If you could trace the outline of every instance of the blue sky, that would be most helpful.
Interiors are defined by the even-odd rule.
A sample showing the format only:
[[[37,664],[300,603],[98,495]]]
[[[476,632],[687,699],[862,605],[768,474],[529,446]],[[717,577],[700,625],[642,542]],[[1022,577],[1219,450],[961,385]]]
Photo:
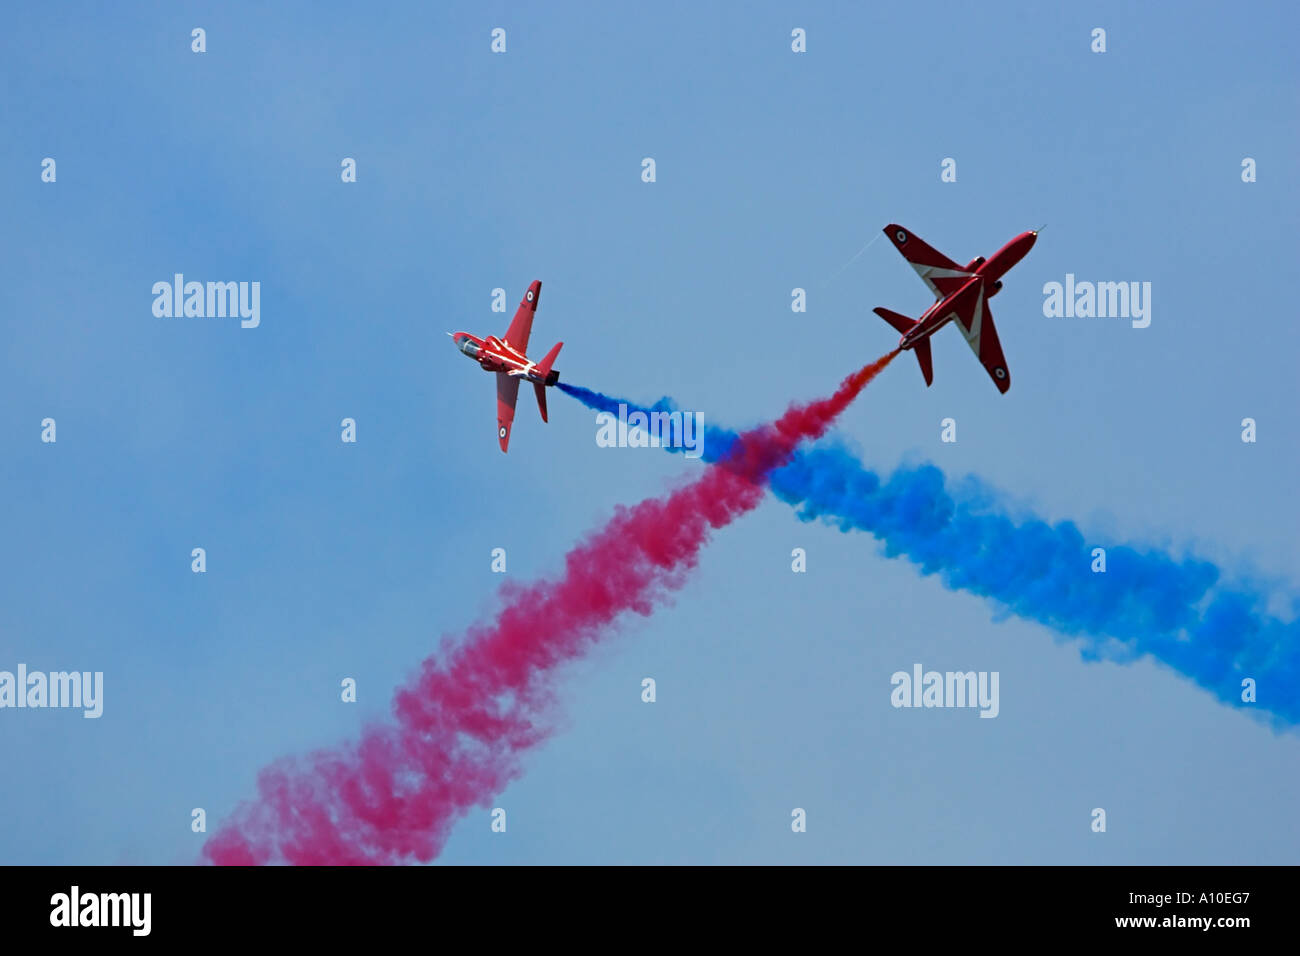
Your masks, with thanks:
[[[870,307],[920,314],[927,291],[885,241],[838,271],[886,222],[901,222],[961,263],[1045,222],[1048,228],[992,305],[1015,385],[1001,397],[954,331],[936,337],[932,389],[904,356],[846,413],[839,430],[874,468],[929,459],[952,475],[976,474],[1022,507],[1117,540],[1192,549],[1291,598],[1300,575],[1294,373],[1300,334],[1282,309],[1298,223],[1296,13],[1290,4],[942,4],[922,16],[904,5],[657,4],[611,11],[570,4],[337,5],[65,4],[9,10],[0,43],[6,73],[4,322],[0,324],[0,432],[5,438],[0,668],[103,670],[105,714],[0,710],[0,863],[169,863],[196,857],[190,809],[205,807],[213,829],[274,757],[344,740],[387,709],[390,692],[437,643],[492,612],[502,577],[490,573],[490,549],[506,547],[511,579],[555,574],[566,549],[617,505],[672,488],[701,465],[649,450],[598,448],[593,413],[554,393],[548,426],[522,400],[508,457],[496,448],[493,383],[451,348],[444,331],[502,332],[510,317],[490,312],[492,288],[505,287],[511,310],[531,279],[544,280],[535,351],[561,339],[564,380],[650,400],[666,393],[715,422],[746,426],[819,394],[897,340]],[[527,774],[499,797],[509,832],[491,834],[486,810],[462,821],[440,862],[1290,863],[1296,860],[1300,746],[1155,664],[1089,664],[1045,627],[1009,619],[881,554],[870,539],[802,523],[772,500],[719,536],[672,605],[627,625],[559,679],[564,731],[529,757]],[[889,676],[913,665],[1001,672],[1001,715],[891,709]],[[153,317],[151,285],[179,271],[194,279],[261,281],[262,323]],[[1043,317],[1042,285],[1077,278],[1152,282],[1152,323]],[[358,704],[339,702],[341,678],[358,680]],[[808,810],[808,833],[790,833],[790,808]],[[790,573],[791,548],[808,550],[808,574]],[[207,548],[208,573],[190,573],[191,548]],[[341,158],[357,158],[358,182],[340,183]],[[1240,442],[1241,418],[1257,419],[1259,442]],[[507,54],[489,52],[492,28],[507,29]],[[958,442],[941,444],[939,421],[957,419]],[[358,443],[339,442],[342,418],[358,421]],[[790,312],[792,288],[808,289],[808,312]],[[808,53],[790,52],[791,28],[807,30]],[[43,418],[58,420],[57,444],[39,441]],[[1107,53],[1089,51],[1092,28],[1107,29]],[[191,28],[207,30],[207,53],[190,52]],[[1240,181],[1242,158],[1258,161],[1258,183]],[[1108,833],[1088,830],[1096,806],[1108,811]],[[644,676],[658,681],[657,703],[640,702]],[[957,183],[939,181],[944,157],[957,160]],[[39,180],[45,156],[57,160],[57,183]],[[645,156],[657,160],[657,183],[639,178]]]

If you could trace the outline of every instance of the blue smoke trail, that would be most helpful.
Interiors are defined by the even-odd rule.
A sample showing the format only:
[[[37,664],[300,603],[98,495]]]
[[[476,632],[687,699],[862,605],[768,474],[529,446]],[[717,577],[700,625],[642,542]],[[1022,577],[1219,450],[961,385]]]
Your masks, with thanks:
[[[907,558],[925,575],[937,574],[945,587],[986,597],[1002,612],[1039,623],[1078,641],[1083,659],[1129,663],[1148,655],[1196,682],[1224,704],[1269,714],[1274,728],[1300,724],[1300,620],[1284,621],[1265,610],[1269,599],[1261,587],[1222,584],[1220,571],[1213,563],[1193,557],[1176,558],[1163,551],[1088,541],[1072,521],[1051,524],[1036,518],[1014,519],[1001,510],[996,494],[973,480],[964,482],[960,493],[951,488],[940,469],[930,464],[900,467],[885,479],[864,466],[849,450],[833,442],[806,449],[769,477],[770,489],[805,521],[818,520],[844,531],[866,531],[883,543],[885,556]],[[630,412],[673,411],[678,407],[666,397],[649,407],[562,383],[558,387],[593,409],[618,415],[620,403]],[[710,426],[706,431],[702,459],[716,462],[736,438],[736,432]],[[1092,573],[1094,546],[1105,546],[1106,573]],[[1244,678],[1254,679],[1258,703],[1242,704]]]

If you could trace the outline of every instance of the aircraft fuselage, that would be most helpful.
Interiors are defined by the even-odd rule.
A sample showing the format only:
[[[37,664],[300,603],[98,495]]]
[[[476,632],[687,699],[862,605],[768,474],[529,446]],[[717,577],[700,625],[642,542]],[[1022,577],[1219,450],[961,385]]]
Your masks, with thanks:
[[[972,261],[966,268],[972,275],[962,286],[943,298],[938,300],[921,316],[916,325],[900,338],[899,347],[904,350],[913,348],[919,340],[928,338],[954,318],[969,298],[992,298],[1001,288],[1001,278],[1024,258],[1036,242],[1037,231],[1027,231],[1012,239],[986,260],[981,258]]]
[[[559,380],[559,371],[553,369],[544,373],[525,355],[512,348],[508,343],[492,335],[482,339],[465,332],[456,332],[452,334],[454,345],[486,371],[504,373],[542,386],[552,386]]]

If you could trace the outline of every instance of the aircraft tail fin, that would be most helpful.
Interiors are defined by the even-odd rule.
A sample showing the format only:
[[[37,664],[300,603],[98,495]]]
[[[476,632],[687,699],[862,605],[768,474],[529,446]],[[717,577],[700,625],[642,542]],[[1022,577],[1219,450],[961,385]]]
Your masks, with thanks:
[[[933,380],[932,357],[930,339],[926,337],[919,340],[912,348],[916,356],[927,387],[931,385]]]
[[[548,422],[547,403],[545,386],[534,382],[534,388],[541,417],[544,422]]]

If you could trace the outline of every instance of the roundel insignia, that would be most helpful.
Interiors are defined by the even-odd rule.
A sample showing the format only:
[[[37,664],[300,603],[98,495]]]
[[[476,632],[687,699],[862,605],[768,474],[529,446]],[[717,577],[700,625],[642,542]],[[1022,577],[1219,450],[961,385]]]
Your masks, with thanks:
[[[999,379],[1005,379],[1007,374],[1004,368],[999,366],[994,369],[995,376]]]
[[[502,426],[499,429],[499,438],[505,438],[507,431],[506,427]]]
[[[895,234],[896,240],[901,244],[906,242],[908,237],[906,231],[899,229]]]
[[[534,298],[534,293],[530,288],[526,294],[527,301],[531,302]]]

